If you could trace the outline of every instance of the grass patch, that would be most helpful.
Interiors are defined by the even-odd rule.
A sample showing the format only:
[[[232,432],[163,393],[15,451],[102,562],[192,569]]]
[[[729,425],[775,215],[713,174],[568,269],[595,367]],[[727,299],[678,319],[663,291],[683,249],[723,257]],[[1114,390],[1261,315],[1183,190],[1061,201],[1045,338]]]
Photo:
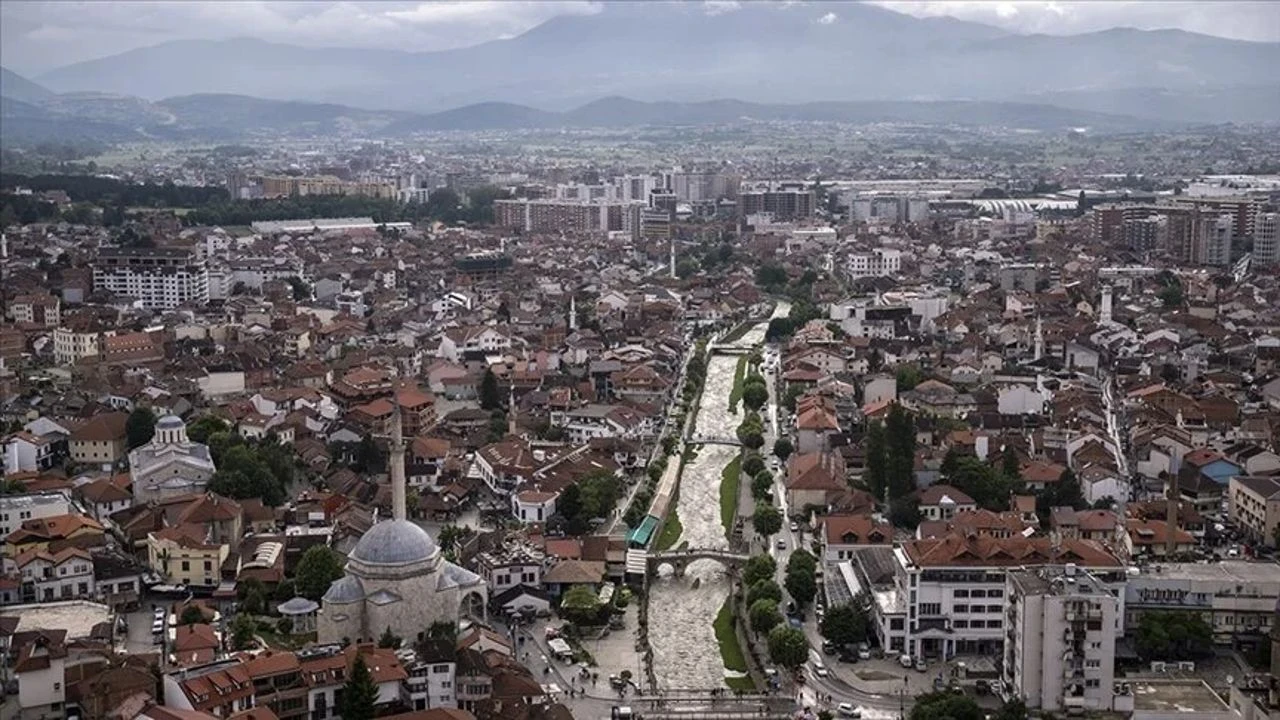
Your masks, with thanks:
[[[739,454],[725,466],[722,472],[722,479],[719,490],[720,507],[722,524],[725,529],[726,536],[731,532],[736,515],[740,484],[742,455]]]
[[[730,413],[736,414],[738,404],[742,397],[748,357],[746,356],[739,357],[736,367],[734,379],[729,400],[729,409]]]
[[[722,338],[721,343],[726,344],[734,343],[744,337],[756,323],[752,321],[744,321],[733,329]]]
[[[735,632],[732,607],[733,598],[726,599],[714,622],[714,629],[725,670],[746,673],[748,669],[746,659]],[[729,688],[736,690],[752,691],[756,689],[754,683],[749,676],[723,678]]]
[[[655,543],[655,552],[664,552],[672,548],[682,535],[683,529],[678,515],[678,511],[675,505],[675,498],[672,498],[672,505],[669,510],[667,519],[663,526],[662,531]]]

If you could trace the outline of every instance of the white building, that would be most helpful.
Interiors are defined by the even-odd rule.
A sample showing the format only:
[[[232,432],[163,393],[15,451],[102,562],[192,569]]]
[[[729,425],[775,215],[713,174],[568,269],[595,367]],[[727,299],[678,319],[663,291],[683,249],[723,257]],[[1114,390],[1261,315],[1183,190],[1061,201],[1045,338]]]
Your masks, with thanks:
[[[100,248],[93,267],[93,282],[95,290],[105,290],[117,296],[135,299],[146,309],[170,309],[184,304],[205,305],[209,299],[209,274],[206,262],[191,251],[179,248],[127,248]]]
[[[1255,226],[1253,258],[1254,263],[1264,266],[1280,264],[1280,213],[1259,213],[1255,221]]]
[[[855,253],[849,256],[848,265],[849,276],[854,279],[869,277],[891,277],[897,275],[901,270],[902,252],[896,249],[884,248],[875,248],[869,252],[863,253]]]
[[[28,520],[70,514],[77,511],[68,494],[61,491],[46,492],[5,495],[0,495],[0,537],[6,537]]]
[[[1118,600],[1098,578],[1068,565],[1064,568],[1044,568],[1009,572],[1006,583],[1008,638],[1004,650],[1003,674],[1004,688],[1025,701],[1028,708],[1056,712],[1109,711],[1113,709],[1115,643],[1121,620]]]
[[[92,599],[95,593],[95,582],[92,558],[86,549],[70,547],[54,553],[41,549],[31,550],[18,555],[13,561],[21,579],[22,602],[48,602],[61,600]]]
[[[135,505],[174,496],[203,491],[216,470],[207,446],[189,441],[183,421],[175,416],[164,416],[156,423],[154,439],[128,453]]]
[[[100,333],[95,331],[81,332],[61,327],[55,329],[53,334],[55,362],[59,365],[71,365],[84,358],[97,356],[100,352]]]

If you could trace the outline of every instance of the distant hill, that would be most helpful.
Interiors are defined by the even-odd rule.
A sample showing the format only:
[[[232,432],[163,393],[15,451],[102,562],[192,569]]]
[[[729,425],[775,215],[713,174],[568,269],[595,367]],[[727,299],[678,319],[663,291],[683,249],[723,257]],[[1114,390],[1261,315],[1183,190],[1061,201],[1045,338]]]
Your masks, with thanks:
[[[302,135],[319,135],[353,132],[379,133],[395,121],[414,117],[407,113],[368,111],[341,105],[270,100],[232,94],[199,94],[168,98],[155,105],[173,114],[176,126],[195,130],[206,128],[239,133],[266,132]]]
[[[439,130],[583,127],[603,127],[704,125],[776,121],[831,122],[865,124],[878,122],[1002,126],[1042,130],[1052,130],[1084,126],[1104,131],[1149,128],[1166,124],[1130,117],[1061,108],[1042,104],[964,101],[918,102],[869,101],[786,104],[768,104],[729,100],[684,103],[672,102],[646,102],[610,96],[559,114],[507,103],[483,103],[402,121],[386,128],[389,134]]]
[[[0,97],[8,98],[28,103],[36,103],[55,95],[52,91],[24,77],[0,66]]]
[[[1149,31],[1120,29],[1071,36],[1021,35],[948,17],[918,18],[864,3],[743,3],[734,11],[710,13],[704,3],[608,2],[598,14],[558,16],[514,38],[449,51],[416,53],[377,49],[306,48],[246,39],[219,41],[175,41],[59,68],[35,78],[55,91],[98,91],[156,99],[194,93],[220,93],[434,113],[498,98],[510,103],[565,111],[600,97],[623,96],[643,101],[691,102],[729,96],[750,102],[798,105],[819,101],[919,100],[1020,101],[1035,95],[1082,111],[1115,106],[1110,93],[1149,87],[1168,94],[1160,115],[1169,121],[1199,113],[1204,106],[1194,95],[1229,87],[1275,85],[1274,68],[1280,67],[1280,43],[1253,43],[1172,30]],[[1219,122],[1256,117],[1250,98],[1227,94],[1216,104]]]

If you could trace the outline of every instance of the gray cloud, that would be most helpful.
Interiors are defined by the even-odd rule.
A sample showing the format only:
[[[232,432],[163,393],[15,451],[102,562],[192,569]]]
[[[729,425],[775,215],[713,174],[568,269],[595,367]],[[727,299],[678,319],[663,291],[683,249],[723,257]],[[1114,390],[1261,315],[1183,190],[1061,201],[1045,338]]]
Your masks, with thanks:
[[[35,74],[63,65],[177,39],[252,37],[270,41],[317,47],[376,47],[416,51],[456,48],[519,34],[558,14],[599,12],[601,3],[576,0],[543,0],[329,1],[300,2],[203,0],[168,2],[72,2],[65,0],[5,0],[0,3],[0,63],[23,74]],[[1068,34],[1124,26],[1144,28],[1175,28],[1248,40],[1280,41],[1280,2],[1206,2],[1023,0],[992,2],[985,0],[912,1],[870,0],[878,5],[918,16],[948,15],[998,26],[1014,31]],[[738,0],[705,0],[704,10],[709,13],[733,12]],[[820,4],[831,8],[829,23],[839,20],[838,2],[826,0]]]

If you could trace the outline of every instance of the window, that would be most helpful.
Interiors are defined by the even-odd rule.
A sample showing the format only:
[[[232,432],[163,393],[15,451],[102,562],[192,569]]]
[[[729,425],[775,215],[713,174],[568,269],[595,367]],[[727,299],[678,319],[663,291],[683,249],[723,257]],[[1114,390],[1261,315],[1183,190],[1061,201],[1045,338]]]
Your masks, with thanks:
[[[969,598],[969,590],[965,589],[957,589],[953,591],[953,598]]]
[[[986,622],[982,620],[971,620],[968,627],[976,629],[981,629],[986,627]]]
[[[941,615],[941,607],[940,603],[922,603],[920,606],[920,615]]]
[[[212,571],[212,561],[207,560],[203,562],[203,567],[205,572],[209,572]]]
[[[1101,661],[1096,659],[1087,659],[1084,664],[1086,668],[1097,668],[1101,667]]]
[[[953,606],[953,612],[958,613],[969,613],[969,606],[966,604],[958,604]]]
[[[987,596],[989,598],[1001,598],[1003,595],[1003,589],[993,589],[988,591]]]
[[[953,621],[953,628],[958,629],[965,629],[969,627],[969,620],[958,619]]]
[[[1093,649],[1101,649],[1103,643],[1099,642],[1091,642],[1090,644],[1090,648]]]
[[[1097,688],[1101,685],[1099,679],[1093,678],[1087,678],[1085,681],[1085,688]]]
[[[451,689],[452,687],[452,682],[450,681],[443,681],[440,685],[442,689]]]
[[[890,629],[900,631],[904,628],[904,619],[900,618],[892,618],[890,621]]]
[[[181,570],[184,572],[189,572],[190,568],[190,562],[184,559],[181,563]]]
[[[986,591],[980,589],[976,589],[971,591],[970,597],[975,598],[982,598],[986,597]]]
[[[431,669],[431,674],[442,674],[447,673],[449,669],[449,665],[434,665]]]

